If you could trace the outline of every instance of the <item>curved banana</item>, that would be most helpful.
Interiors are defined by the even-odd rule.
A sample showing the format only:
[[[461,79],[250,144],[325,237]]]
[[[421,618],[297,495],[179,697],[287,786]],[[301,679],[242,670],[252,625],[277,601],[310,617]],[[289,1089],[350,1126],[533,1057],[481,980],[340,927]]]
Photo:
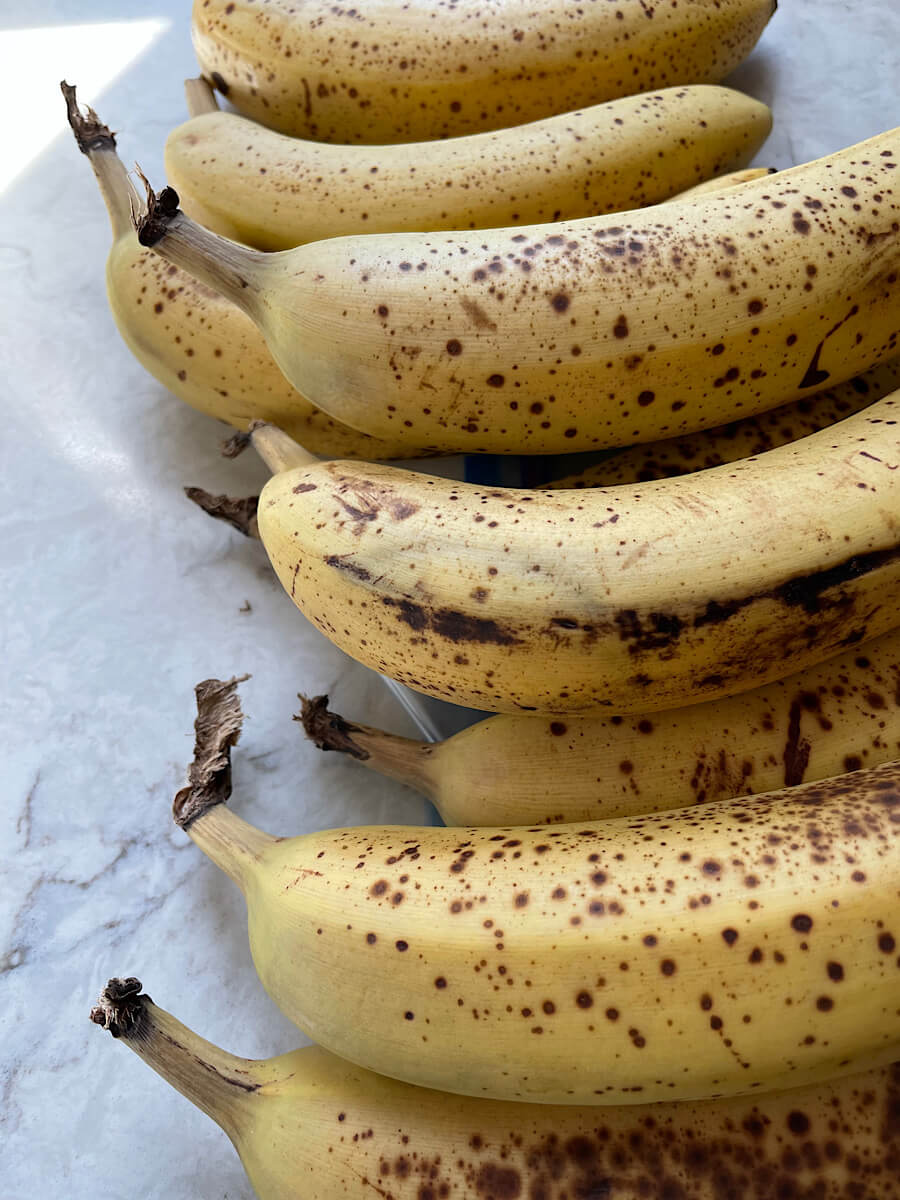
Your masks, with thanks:
[[[106,278],[109,306],[121,336],[140,363],[173,394],[188,404],[241,430],[253,419],[270,420],[287,429],[313,452],[326,457],[389,459],[426,455],[426,450],[407,437],[376,439],[340,423],[310,403],[289,383],[275,363],[259,330],[239,308],[183,270],[165,264],[157,255],[139,245],[131,220],[133,194],[127,173],[116,153],[114,136],[92,113],[84,118],[75,104],[75,91],[66,87],[69,120],[79,146],[89,159],[108,210],[114,238],[107,262]],[[715,181],[719,187],[732,186],[730,175]]]
[[[327,697],[303,698],[302,723],[307,734],[321,749],[341,751],[368,767],[420,791],[434,803],[446,824],[467,826],[560,823],[602,819],[675,808],[774,789],[900,759],[900,629],[789,678],[725,699],[652,714],[652,718],[602,715],[562,719],[506,715],[489,717],[438,743],[420,742],[353,722],[327,710]]]
[[[292,838],[273,838],[243,821],[221,803],[231,789],[229,751],[241,727],[234,682],[207,681],[198,687],[197,746],[188,784],[175,799],[176,820],[203,851],[238,884],[247,900],[251,951],[262,984],[286,1015],[319,1044],[351,1062],[405,1081],[461,1094],[553,1104],[609,1105],[731,1096],[815,1083],[896,1060],[900,1054],[900,915],[900,764],[894,763],[777,792],[660,813],[573,825],[466,829],[396,826],[330,830]]]
[[[900,388],[900,358],[894,358],[861,375],[810,396],[754,417],[746,417],[722,426],[680,437],[639,444],[607,454],[601,461],[543,485],[547,489],[606,487],[673,477],[754,456],[821,430],[864,408],[885,395]]]
[[[137,203],[125,168],[117,154],[114,136],[90,109],[85,117],[76,106],[75,88],[63,83],[70,124],[80,149],[89,159],[108,211],[114,240],[105,266],[108,302],[119,333],[139,362],[167,389],[190,406],[242,430],[255,418],[280,422],[313,451],[324,456],[388,460],[423,453],[406,439],[375,439],[343,425],[312,405],[287,381],[275,363],[259,330],[238,307],[181,269],[169,265],[139,244],[132,222],[132,206]]]
[[[333,239],[267,255],[211,234],[177,210],[177,194],[166,188],[141,221],[141,240],[234,300],[259,324],[282,370],[305,395],[336,418],[378,437],[403,436],[442,452],[559,453],[670,437],[766,410],[842,381],[898,354],[897,300],[900,295],[900,190],[896,185],[900,130],[894,130],[832,155],[741,187],[673,204],[571,221],[470,232],[375,234]]]
[[[343,1200],[366,1188],[395,1200],[432,1200],[444,1196],[516,1198],[603,1197],[607,1200],[640,1200],[653,1195],[689,1200],[729,1200],[756,1195],[815,1195],[818,1200],[845,1200],[866,1178],[878,1178],[880,1200],[900,1197],[893,1165],[894,1143],[884,1132],[893,1127],[900,1098],[900,1066],[893,1065],[810,1087],[739,1099],[607,1108],[598,1122],[597,1109],[572,1106],[531,1105],[460,1097],[406,1085],[351,1065],[313,1046],[261,1061],[238,1058],[205,1041],[140,992],[140,980],[109,980],[90,1016],[109,1031],[228,1132],[260,1200]]]
[[[657,203],[701,181],[742,166],[755,154],[771,129],[771,112],[765,105],[728,88],[689,86],[628,98],[507,129],[444,141],[370,147],[332,145],[285,137],[229,112],[208,112],[193,117],[170,133],[165,150],[166,174],[188,214],[211,230],[265,250],[278,250],[345,234],[457,229],[556,221]]]
[[[250,437],[274,471],[259,500],[257,529],[287,594],[314,625],[357,660],[428,695],[493,712],[576,712],[605,707],[611,713],[642,713],[724,696],[785,677],[900,625],[900,391],[832,427],[749,460],[674,479],[593,491],[550,492],[483,488],[393,467],[317,462],[271,426],[259,426]]]
[[[662,5],[639,0],[565,5],[556,0],[507,0],[502,4],[449,6],[439,0],[368,0],[364,7],[341,8],[322,0],[194,0],[192,20],[193,43],[203,72],[240,112],[281,132],[328,142],[378,143],[419,141],[506,127],[622,96],[677,84],[719,82],[749,54],[776,8],[775,0],[688,0]]]

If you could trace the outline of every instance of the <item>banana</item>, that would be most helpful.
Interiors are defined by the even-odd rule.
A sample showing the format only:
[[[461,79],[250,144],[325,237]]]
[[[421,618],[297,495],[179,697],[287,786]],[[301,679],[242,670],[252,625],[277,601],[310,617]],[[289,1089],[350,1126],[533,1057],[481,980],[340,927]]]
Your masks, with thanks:
[[[193,43],[202,71],[240,112],[280,132],[328,142],[381,143],[419,141],[506,127],[623,96],[671,85],[720,81],[749,54],[774,11],[776,0],[684,0],[666,5],[637,0],[572,5],[553,0],[513,0],[504,4],[448,6],[440,0],[369,0],[364,7],[341,8],[323,0],[195,0],[192,17]]]
[[[900,758],[900,631],[894,631],[790,678],[721,700],[653,714],[653,718],[598,715],[565,720],[511,715],[490,717],[439,743],[418,742],[347,720],[327,710],[327,696],[302,700],[302,723],[307,734],[322,750],[336,750],[425,794],[435,805],[446,824],[470,826],[575,822],[639,814],[771,790],[832,776]]]
[[[172,188],[155,197],[140,222],[140,240],[235,301],[258,323],[284,373],[310,400],[347,424],[379,437],[402,436],[442,452],[560,453],[671,437],[760,412],[845,380],[900,353],[900,191],[895,182],[900,130],[894,130],[834,154],[740,187],[665,206],[552,223],[471,232],[374,234],[336,238],[272,254],[251,250],[206,231],[180,212]]]
[[[110,309],[123,340],[142,365],[173,394],[196,409],[242,430],[254,419],[268,419],[284,427],[315,453],[327,457],[390,459],[424,455],[426,451],[406,437],[383,439],[372,438],[336,421],[310,403],[285,378],[276,365],[260,332],[239,308],[183,271],[168,265],[138,243],[131,220],[133,195],[128,175],[116,152],[114,136],[92,111],[87,118],[77,108],[74,88],[65,87],[69,119],[78,144],[90,161],[109,213],[114,239],[105,270]],[[731,176],[725,176],[719,186],[731,186]]]
[[[718,1098],[809,1085],[889,1063],[900,1057],[900,917],[900,763],[893,763],[790,789],[660,813],[575,825],[465,829],[393,826],[340,829],[283,839],[261,832],[224,807],[231,785],[230,750],[241,729],[236,680],[198,685],[197,741],[188,784],[175,798],[176,822],[241,889],[247,902],[251,951],[260,980],[287,1017],[324,1048],[371,1070],[412,1083],[464,1095],[552,1104],[603,1105]]]
[[[725,696],[786,677],[900,625],[900,392],[895,392],[834,426],[751,459],[674,479],[584,492],[482,488],[395,467],[316,461],[272,426],[257,426],[250,438],[275,473],[262,490],[257,512],[259,534],[282,585],[307,618],[355,659],[425,694],[486,711],[645,713]]]
[[[686,474],[757,455],[825,428],[866,407],[875,400],[900,388],[900,358],[895,358],[843,383],[755,417],[749,417],[712,429],[681,437],[640,444],[608,454],[599,462],[545,484],[550,489],[605,487],[654,480]]]
[[[503,130],[436,142],[369,147],[332,145],[285,137],[229,112],[204,112],[176,128],[165,143],[166,176],[178,192],[185,211],[207,228],[270,252],[345,234],[458,229],[555,221],[655,204],[696,183],[747,164],[771,129],[771,111],[763,104],[726,87],[688,86],[624,99]]]
[[[742,1099],[607,1108],[599,1121],[596,1109],[576,1106],[531,1105],[452,1096],[404,1084],[355,1067],[313,1046],[261,1061],[236,1057],[203,1040],[142,993],[139,979],[110,979],[91,1014],[92,1021],[108,1030],[225,1130],[236,1148],[259,1200],[343,1200],[365,1189],[394,1200],[434,1200],[438,1197],[556,1200],[572,1197],[637,1200],[652,1196],[692,1200],[732,1200],[736,1197],[815,1196],[817,1200],[841,1200],[866,1193],[866,1180],[876,1180],[879,1200],[898,1198],[894,1128],[900,1099],[900,1066],[893,1065],[810,1087]]]
[[[105,266],[109,307],[122,338],[140,363],[167,389],[190,406],[242,430],[255,418],[279,421],[314,452],[326,456],[391,459],[419,453],[407,438],[375,439],[339,423],[311,404],[289,384],[275,363],[259,331],[240,309],[186,272],[169,265],[139,244],[132,222],[132,205],[137,203],[125,168],[117,154],[114,136],[91,109],[85,117],[77,107],[74,87],[63,84],[70,124],[80,149],[89,159],[108,211],[114,240]]]

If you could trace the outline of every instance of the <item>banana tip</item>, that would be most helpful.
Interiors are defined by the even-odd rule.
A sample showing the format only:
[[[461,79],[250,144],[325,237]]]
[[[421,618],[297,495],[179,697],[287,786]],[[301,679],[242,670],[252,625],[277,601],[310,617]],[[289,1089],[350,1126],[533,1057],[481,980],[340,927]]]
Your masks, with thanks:
[[[78,105],[75,85],[70,85],[64,79],[60,84],[60,89],[65,99],[67,112],[67,118],[81,152],[85,154],[102,150],[115,150],[116,144],[115,134],[99,118],[94,110],[88,106],[86,115],[82,113]]]
[[[350,735],[358,729],[338,714],[328,711],[328,695],[321,695],[310,698],[302,694],[297,694],[301,704],[301,711],[293,718],[301,723],[307,736],[320,750],[341,752],[361,760],[367,759],[369,754],[354,742]]]
[[[134,1031],[143,1011],[144,1002],[149,1001],[149,997],[142,994],[142,985],[140,980],[134,977],[110,979],[101,993],[97,1003],[90,1011],[90,1020],[108,1030],[115,1039]]]
[[[201,682],[195,688],[196,706],[194,758],[188,769],[188,783],[175,794],[172,817],[183,830],[216,805],[227,802],[231,794],[231,749],[239,740],[243,717],[236,687],[250,677],[246,674],[226,681],[208,679]]]
[[[179,195],[173,188],[166,186],[157,194],[138,166],[135,170],[144,185],[146,193],[146,209],[141,215],[135,214],[133,218],[139,242],[142,246],[151,247],[161,240],[166,233],[172,221],[179,211]]]

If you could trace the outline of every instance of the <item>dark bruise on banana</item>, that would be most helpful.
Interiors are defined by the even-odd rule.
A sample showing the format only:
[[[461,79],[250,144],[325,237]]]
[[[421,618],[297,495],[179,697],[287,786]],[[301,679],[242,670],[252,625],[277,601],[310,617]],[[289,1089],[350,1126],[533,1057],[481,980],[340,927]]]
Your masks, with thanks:
[[[837,425],[762,456],[682,478],[587,492],[490,490],[393,468],[334,462],[275,475],[262,492],[258,517],[261,537],[285,589],[313,623],[355,658],[420,691],[485,710],[565,712],[604,707],[613,713],[644,712],[729,694],[785,676],[900,625],[900,393],[894,393]]]
[[[432,139],[509,126],[618,97],[672,85],[722,80],[751,51],[775,9],[775,0],[682,0],[678,3],[650,3],[646,0],[590,1],[561,9],[552,2],[461,4],[433,0],[370,2],[364,5],[333,4],[328,0],[194,0],[192,30],[195,50],[205,74],[239,111],[281,132],[323,141],[377,143]]]

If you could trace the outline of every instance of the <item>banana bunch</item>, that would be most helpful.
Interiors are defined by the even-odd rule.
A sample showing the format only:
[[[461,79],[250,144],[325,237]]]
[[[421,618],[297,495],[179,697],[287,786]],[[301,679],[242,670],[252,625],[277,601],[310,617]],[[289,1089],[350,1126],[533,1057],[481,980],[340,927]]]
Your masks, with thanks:
[[[255,528],[286,591],[316,627],[359,661],[421,692],[498,715],[437,746],[405,740],[327,712],[327,697],[303,703],[308,736],[423,790],[459,828],[363,827],[281,838],[257,830],[225,806],[242,719],[234,679],[198,685],[195,759],[174,806],[175,822],[244,892],[255,968],[275,1003],[320,1046],[259,1063],[235,1058],[198,1038],[143,995],[138,980],[110,980],[93,1015],[224,1127],[263,1200],[331,1199],[368,1189],[395,1200],[641,1197],[862,1196],[863,1175],[893,1187],[900,1045],[900,760],[900,394],[898,129],[777,175],[707,179],[748,162],[772,124],[768,108],[715,84],[753,47],[773,9],[772,0],[462,5],[375,0],[360,10],[305,0],[195,0],[193,37],[205,76],[245,117],[219,111],[210,91],[194,86],[191,120],[170,135],[165,158],[172,186],[138,204],[108,129],[67,95],[71,125],[96,174],[114,226],[107,287],[121,334],[144,364],[186,401],[245,430],[273,474],[256,505],[217,499],[218,514]],[[627,447],[594,469],[548,490],[490,489],[367,461],[435,453],[556,453]]]
[[[377,437],[402,437],[441,452],[562,453],[671,437],[760,412],[851,377],[898,354],[897,299],[900,294],[900,194],[894,184],[900,149],[900,130],[893,130],[834,154],[740,187],[665,206],[559,222],[473,232],[360,234],[265,255],[211,233],[180,212],[173,189],[153,195],[138,227],[141,242],[230,298],[257,323],[282,371],[301,392],[335,418]]]
[[[347,234],[482,228],[570,219],[657,203],[698,183],[745,166],[771,130],[771,112],[765,105],[729,88],[693,85],[632,97],[501,130],[453,139],[372,147],[330,145],[279,135],[233,113],[216,111],[197,114],[170,134],[165,149],[166,174],[188,214],[215,232],[269,251]]]
[[[606,819],[682,807],[822,779],[900,758],[900,630],[895,630],[799,674],[731,697],[644,716],[609,716],[601,713],[568,718],[503,715],[490,717],[441,742],[419,742],[353,722],[327,710],[327,697],[302,698],[302,727],[320,749],[338,751],[423,793],[434,803],[445,823],[452,826],[527,825]]]
[[[679,84],[721,81],[750,53],[777,6],[775,0],[685,0],[664,4],[640,0],[562,5],[556,0],[507,0],[503,4],[449,6],[441,0],[368,0],[364,6],[343,7],[321,0],[194,0],[192,23],[194,48],[204,74],[241,113],[283,133],[329,142],[389,143],[436,139],[514,125],[627,95]]]
[[[641,1104],[605,1111],[598,1122],[596,1108],[526,1104],[448,1096],[379,1076],[311,1046],[261,1062],[236,1057],[205,1041],[141,993],[139,980],[110,979],[90,1015],[223,1128],[235,1146],[260,1200],[336,1200],[359,1194],[361,1187],[396,1200],[415,1200],[458,1195],[499,1198],[569,1196],[639,1200],[648,1196],[691,1196],[695,1200],[757,1195],[814,1195],[821,1200],[850,1196],[869,1179],[881,1180],[880,1200],[890,1200],[895,1150],[890,1136],[900,1095],[900,1068],[894,1065],[787,1092],[709,1102]]]
[[[231,789],[230,750],[241,730],[235,680],[198,685],[197,745],[188,783],[175,798],[175,820],[243,892],[248,906],[250,946],[260,980],[282,1011],[322,1047],[373,1071],[412,1083],[463,1095],[546,1104],[611,1105],[715,1098],[814,1084],[896,1061],[900,1031],[897,894],[900,886],[900,768],[896,762],[782,790],[646,815],[555,826],[451,829],[394,826],[331,830],[293,838],[273,837],[246,823],[223,804]]]

